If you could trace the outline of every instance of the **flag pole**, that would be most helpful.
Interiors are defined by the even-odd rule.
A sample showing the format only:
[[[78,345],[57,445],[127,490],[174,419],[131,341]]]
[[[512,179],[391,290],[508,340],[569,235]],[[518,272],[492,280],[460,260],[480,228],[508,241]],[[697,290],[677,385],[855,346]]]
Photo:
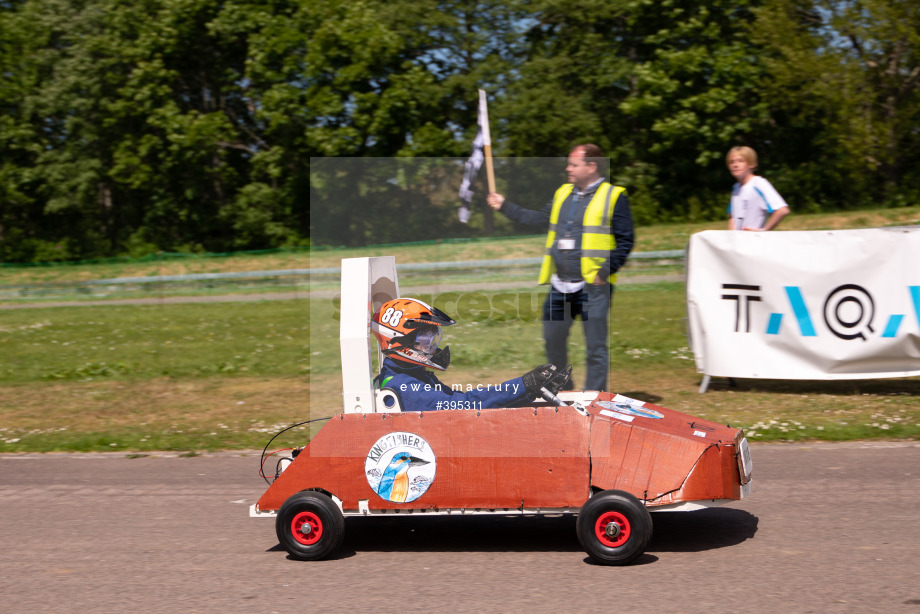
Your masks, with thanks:
[[[479,93],[479,109],[482,125],[481,125],[483,137],[483,147],[487,174],[488,192],[492,193],[496,192],[495,180],[491,147],[491,141],[488,114],[486,96],[486,92],[480,88]]]

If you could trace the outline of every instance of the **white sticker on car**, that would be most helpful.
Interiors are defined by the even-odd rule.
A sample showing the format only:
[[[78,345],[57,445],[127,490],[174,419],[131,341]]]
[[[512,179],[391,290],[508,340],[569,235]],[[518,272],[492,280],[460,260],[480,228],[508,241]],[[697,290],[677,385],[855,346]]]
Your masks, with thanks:
[[[644,407],[645,402],[629,399],[628,401],[624,400],[617,401],[616,399],[613,401],[598,401],[597,404],[602,407],[622,414],[645,418],[662,419],[664,414],[652,409]],[[621,399],[628,399],[628,397],[617,396]]]
[[[627,422],[631,422],[634,420],[634,416],[625,415],[620,413],[604,409],[603,409],[598,413],[605,416],[621,420]]]

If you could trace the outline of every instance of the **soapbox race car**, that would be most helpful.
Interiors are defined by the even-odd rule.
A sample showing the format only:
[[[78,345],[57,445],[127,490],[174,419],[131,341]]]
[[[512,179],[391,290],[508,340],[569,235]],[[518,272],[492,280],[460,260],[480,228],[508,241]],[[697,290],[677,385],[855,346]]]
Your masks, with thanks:
[[[373,390],[368,315],[379,305],[399,295],[393,258],[363,258],[342,260],[341,340],[345,411],[331,417],[307,445],[280,457],[268,489],[250,510],[251,517],[275,517],[277,538],[293,559],[316,560],[332,556],[344,537],[344,517],[489,514],[520,515],[575,513],[577,538],[593,562],[624,566],[644,553],[652,534],[651,510],[690,511],[740,499],[750,494],[752,465],[749,447],[743,431],[613,393],[589,391],[550,394],[527,407],[467,409],[452,411],[401,412],[398,398],[389,390]]]

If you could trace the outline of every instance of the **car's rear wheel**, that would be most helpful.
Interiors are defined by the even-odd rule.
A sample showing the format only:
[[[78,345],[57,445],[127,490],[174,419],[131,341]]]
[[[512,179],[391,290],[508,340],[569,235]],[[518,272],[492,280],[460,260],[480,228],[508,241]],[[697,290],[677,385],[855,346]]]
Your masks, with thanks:
[[[626,565],[643,554],[651,538],[652,532],[652,523],[651,516],[643,504],[634,496],[624,491],[608,490],[597,494],[587,501],[579,513],[576,522],[576,530],[579,541],[591,559],[601,564],[610,565]]]
[[[291,496],[282,506],[276,518],[276,533],[281,544],[292,557],[302,560],[320,560],[326,558],[336,551],[341,544],[344,536],[344,518],[338,506],[326,495],[320,492],[306,491]]]

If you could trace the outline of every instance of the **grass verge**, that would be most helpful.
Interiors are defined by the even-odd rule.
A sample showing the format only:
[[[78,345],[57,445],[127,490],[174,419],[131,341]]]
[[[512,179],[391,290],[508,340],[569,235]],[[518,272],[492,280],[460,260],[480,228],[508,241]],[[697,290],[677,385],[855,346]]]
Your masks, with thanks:
[[[148,306],[94,306],[13,310],[3,314],[0,332],[0,432],[0,452],[95,451],[184,451],[261,448],[281,427],[341,412],[341,383],[336,306],[332,298],[252,303],[161,304]],[[841,440],[875,438],[916,439],[920,434],[920,378],[823,382],[803,381],[742,380],[733,387],[717,377],[706,394],[697,394],[699,383],[685,335],[685,295],[680,282],[619,286],[616,292],[610,341],[612,353],[611,390],[701,417],[745,428],[753,441]],[[542,336],[536,310],[542,299],[540,291],[513,293],[475,291],[452,294],[445,306],[462,320],[448,331],[445,342],[451,345],[455,360],[442,378],[447,383],[496,383],[518,375],[543,362]],[[569,348],[579,386],[583,381],[583,338],[577,325]],[[287,433],[288,444],[303,444],[322,423],[307,425]],[[446,300],[444,295],[432,295],[431,301]]]

